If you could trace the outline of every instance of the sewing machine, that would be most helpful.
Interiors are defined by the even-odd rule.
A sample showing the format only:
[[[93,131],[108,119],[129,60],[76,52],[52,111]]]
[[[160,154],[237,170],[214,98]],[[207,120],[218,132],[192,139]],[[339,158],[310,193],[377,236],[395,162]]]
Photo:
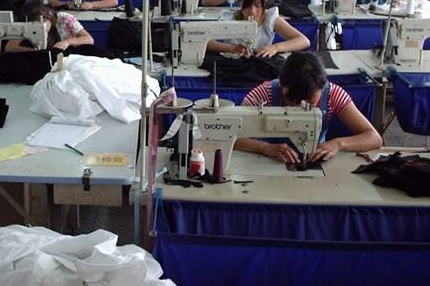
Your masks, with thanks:
[[[251,21],[206,21],[180,22],[180,29],[179,34],[174,32],[172,34],[172,39],[173,51],[177,58],[177,64],[195,64],[200,66],[204,58],[207,44],[209,40],[241,39],[242,43],[252,50],[256,42],[257,26],[257,22],[249,20]]]
[[[404,63],[421,64],[422,60],[423,45],[425,40],[430,36],[430,19],[404,19],[396,19],[391,23],[386,52],[384,58],[386,63],[393,63],[400,64]]]
[[[194,109],[195,118],[193,123],[188,120],[183,121],[179,133],[179,155],[180,161],[178,165],[178,179],[186,179],[188,167],[186,158],[190,149],[188,140],[190,140],[191,124],[197,124],[198,130],[193,132],[192,141],[192,148],[198,148],[203,150],[206,162],[206,168],[212,170],[214,154],[217,149],[221,149],[223,156],[223,167],[225,171],[228,171],[234,143],[237,138],[249,137],[266,138],[289,138],[299,152],[303,154],[303,160],[306,161],[307,155],[313,153],[317,146],[322,126],[322,116],[321,111],[317,108],[312,108],[307,104],[297,107],[270,107],[260,106],[256,107],[238,106],[221,107],[216,111],[205,109]]]
[[[0,40],[13,39],[26,39],[30,41],[38,50],[46,49],[47,45],[47,39],[46,24],[43,22],[14,22],[10,23],[0,23]]]
[[[325,1],[323,0],[322,3],[323,7],[323,11],[326,13],[339,14],[345,14],[350,15],[354,14],[355,10],[355,6],[356,0],[331,0]]]

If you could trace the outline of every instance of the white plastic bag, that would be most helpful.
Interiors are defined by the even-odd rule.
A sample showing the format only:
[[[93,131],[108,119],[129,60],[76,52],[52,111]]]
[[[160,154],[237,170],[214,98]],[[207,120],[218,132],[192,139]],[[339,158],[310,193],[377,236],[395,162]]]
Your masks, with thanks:
[[[50,116],[77,117],[83,119],[94,117],[105,109],[113,117],[128,124],[140,118],[141,91],[142,81],[142,72],[132,65],[123,63],[118,59],[111,59],[89,56],[71,55],[63,59],[63,67],[57,71],[57,63],[45,77],[36,83],[30,95],[35,103],[30,109],[37,113]],[[160,88],[157,80],[147,76],[148,91],[147,106],[160,94]]]
[[[98,230],[86,235],[70,236],[61,235],[42,227],[7,226],[9,227],[0,227],[0,254],[2,258],[0,266],[0,285],[5,286],[19,285],[24,286],[30,286],[92,285],[115,286],[119,285],[136,286],[170,286],[175,285],[170,279],[160,279],[163,272],[159,263],[145,250],[135,245],[116,246],[118,236],[105,230]]]

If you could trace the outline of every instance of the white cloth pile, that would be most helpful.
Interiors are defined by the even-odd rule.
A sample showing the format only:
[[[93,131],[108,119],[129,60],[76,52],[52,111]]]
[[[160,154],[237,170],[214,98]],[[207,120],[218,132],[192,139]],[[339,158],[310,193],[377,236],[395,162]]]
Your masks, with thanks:
[[[18,225],[13,225],[0,228],[0,285],[5,286],[19,285],[24,286],[28,285],[35,286],[89,285],[94,286],[98,285],[157,286],[169,286],[176,285],[169,279],[160,279],[163,272],[160,265],[150,254],[140,247],[133,245],[116,246],[117,238],[115,234],[102,230],[98,230],[87,235],[71,236],[63,235],[42,227],[26,227]]]
[[[105,109],[113,117],[128,124],[140,118],[141,93],[142,81],[142,72],[133,65],[124,63],[119,59],[110,59],[92,56],[70,55],[65,57],[61,65],[57,62],[53,67],[51,72],[46,75],[34,85],[30,95],[34,103],[30,110],[36,113],[47,116],[72,117],[82,119],[93,118]],[[148,107],[160,93],[160,86],[156,79],[147,76],[146,80],[148,88],[146,103]]]

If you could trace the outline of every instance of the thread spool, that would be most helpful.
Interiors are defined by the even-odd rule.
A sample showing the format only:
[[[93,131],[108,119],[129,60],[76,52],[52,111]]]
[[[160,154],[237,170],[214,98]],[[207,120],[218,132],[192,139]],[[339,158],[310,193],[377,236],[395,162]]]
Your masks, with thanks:
[[[414,15],[415,11],[415,1],[413,0],[407,0],[406,9],[406,14],[410,17]]]
[[[220,183],[224,181],[223,172],[223,168],[222,151],[221,149],[217,149],[215,152],[214,160],[213,173],[213,181],[216,183]]]
[[[213,110],[218,110],[219,108],[219,98],[217,94],[212,94],[210,98],[210,100],[209,107],[215,109]]]
[[[187,2],[186,0],[182,0],[181,5],[181,14],[187,14]]]
[[[171,15],[172,11],[172,5],[171,0],[162,0],[160,4],[160,11],[161,15],[165,16],[170,15]]]
[[[205,159],[203,155],[203,151],[199,149],[194,149],[192,151],[191,149],[190,164],[189,176],[193,176],[198,174],[202,176],[205,174]]]
[[[131,0],[126,0],[125,3],[125,9],[126,17],[133,17],[134,15],[134,8],[133,1]]]

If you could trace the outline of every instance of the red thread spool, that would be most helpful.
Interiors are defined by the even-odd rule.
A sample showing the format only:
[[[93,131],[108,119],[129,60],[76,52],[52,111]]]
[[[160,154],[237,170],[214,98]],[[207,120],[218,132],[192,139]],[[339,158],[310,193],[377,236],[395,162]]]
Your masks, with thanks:
[[[189,175],[192,176],[199,174],[200,175],[204,175],[205,173],[205,158],[204,158],[202,150],[198,149],[193,149],[191,152],[190,160],[190,164]]]

